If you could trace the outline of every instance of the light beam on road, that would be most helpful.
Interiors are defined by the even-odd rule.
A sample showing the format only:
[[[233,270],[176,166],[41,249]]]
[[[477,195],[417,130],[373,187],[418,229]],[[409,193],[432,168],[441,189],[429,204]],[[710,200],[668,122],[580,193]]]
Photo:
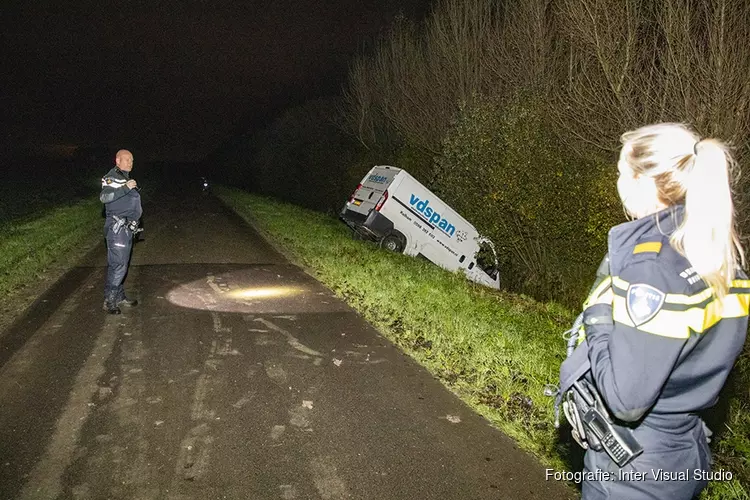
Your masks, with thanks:
[[[294,295],[302,292],[304,290],[288,287],[264,287],[260,288],[248,288],[230,291],[227,296],[236,299],[269,298],[272,297],[280,297]]]
[[[280,275],[278,270],[272,268],[254,267],[207,274],[200,278],[186,279],[184,283],[173,286],[163,297],[176,306],[190,309],[247,314],[283,314],[337,312],[347,311],[345,304],[335,299],[333,294],[298,271]]]

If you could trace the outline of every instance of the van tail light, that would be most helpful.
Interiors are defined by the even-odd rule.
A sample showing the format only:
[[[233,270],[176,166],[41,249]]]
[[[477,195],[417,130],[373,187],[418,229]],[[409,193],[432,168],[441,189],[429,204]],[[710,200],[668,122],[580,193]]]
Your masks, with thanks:
[[[352,203],[354,202],[356,193],[362,186],[362,185],[360,182],[350,196],[349,202]]]
[[[377,203],[374,210],[379,212],[385,202],[388,198],[388,191],[386,190],[381,197]]]

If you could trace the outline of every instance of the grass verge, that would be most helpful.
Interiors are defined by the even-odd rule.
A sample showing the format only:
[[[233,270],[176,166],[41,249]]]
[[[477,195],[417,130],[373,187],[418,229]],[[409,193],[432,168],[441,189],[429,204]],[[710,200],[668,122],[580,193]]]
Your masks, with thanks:
[[[384,335],[417,360],[474,409],[548,466],[561,470],[580,470],[582,464],[577,446],[571,443],[565,423],[559,432],[553,425],[552,399],[542,395],[545,384],[556,382],[565,349],[561,334],[574,319],[574,313],[555,303],[541,303],[526,297],[490,290],[421,260],[376,250],[372,244],[353,240],[344,224],[332,217],[230,188],[216,187],[215,193],[241,216],[254,223],[294,260],[357,310]],[[731,482],[712,482],[701,499],[747,499],[750,418],[741,397],[733,397],[728,422],[729,430],[715,446],[716,468],[723,467],[735,475]],[[748,358],[744,355],[736,371],[746,394]]]
[[[96,236],[102,234],[101,203],[97,198],[90,198],[68,205],[47,210],[36,218],[6,222],[0,230],[0,302],[3,306],[0,310],[0,332],[15,320],[19,315],[45,288],[53,283],[99,241]]]

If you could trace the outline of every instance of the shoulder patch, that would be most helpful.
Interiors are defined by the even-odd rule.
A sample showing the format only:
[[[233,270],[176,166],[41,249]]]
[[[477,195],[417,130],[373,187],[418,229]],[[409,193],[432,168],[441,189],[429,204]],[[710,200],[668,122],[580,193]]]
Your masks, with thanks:
[[[112,179],[108,177],[105,180],[106,184],[112,184]]]
[[[665,300],[666,294],[650,285],[644,284],[631,284],[628,289],[626,299],[626,305],[628,314],[633,323],[637,327],[647,322],[655,316],[663,306]]]
[[[646,242],[637,244],[634,248],[633,254],[648,253],[654,253],[658,254],[661,250],[662,246],[662,241],[652,241],[650,242]]]

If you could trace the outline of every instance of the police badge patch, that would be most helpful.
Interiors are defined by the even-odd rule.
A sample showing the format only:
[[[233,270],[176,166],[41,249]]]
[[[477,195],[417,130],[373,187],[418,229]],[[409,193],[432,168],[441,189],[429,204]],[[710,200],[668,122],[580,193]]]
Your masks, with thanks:
[[[626,303],[627,311],[629,316],[635,325],[637,327],[651,320],[659,311],[663,305],[666,294],[655,288],[649,285],[643,284],[630,285],[627,292]]]

